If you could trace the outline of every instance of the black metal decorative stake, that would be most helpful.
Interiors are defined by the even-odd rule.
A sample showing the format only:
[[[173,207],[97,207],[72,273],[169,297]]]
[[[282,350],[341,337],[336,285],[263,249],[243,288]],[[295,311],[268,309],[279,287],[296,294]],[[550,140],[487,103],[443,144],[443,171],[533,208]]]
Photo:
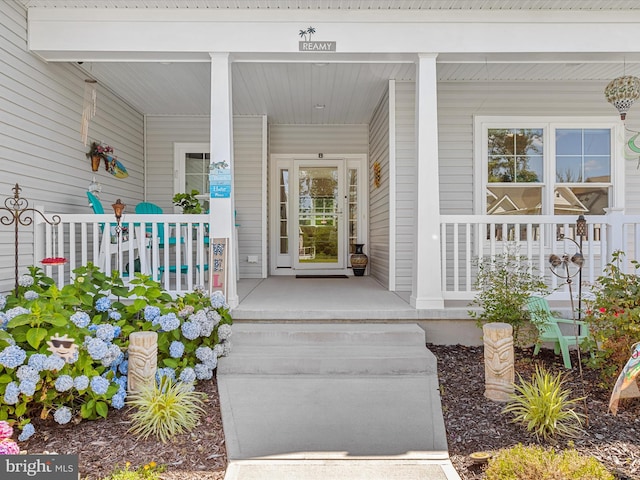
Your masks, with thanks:
[[[33,224],[34,215],[37,214],[48,224],[54,227],[60,223],[61,219],[59,215],[53,215],[49,221],[43,213],[36,209],[29,207],[29,202],[25,199],[20,197],[20,193],[21,189],[17,182],[12,189],[14,193],[13,197],[7,197],[4,202],[5,207],[0,207],[0,209],[10,213],[0,217],[0,223],[7,226],[14,225],[14,247],[15,253],[14,262],[15,292],[17,295],[18,287],[18,274],[19,252],[19,226],[29,226]],[[32,214],[29,217],[28,213]]]

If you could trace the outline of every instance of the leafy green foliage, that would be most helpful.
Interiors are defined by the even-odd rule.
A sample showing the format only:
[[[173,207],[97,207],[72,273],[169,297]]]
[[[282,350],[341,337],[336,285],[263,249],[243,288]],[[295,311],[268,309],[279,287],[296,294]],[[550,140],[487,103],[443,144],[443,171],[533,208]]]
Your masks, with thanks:
[[[525,446],[519,445],[500,451],[494,458],[489,460],[489,464],[485,472],[485,480],[614,480],[614,476],[595,458],[583,456],[574,449],[570,449],[557,452],[553,449],[546,449],[540,446]]]
[[[73,419],[95,419],[108,417],[110,407],[121,408],[125,405],[128,366],[127,362],[129,335],[135,331],[156,331],[158,335],[158,356],[159,376],[185,380],[191,386],[196,380],[210,378],[217,364],[217,358],[227,352],[230,344],[224,341],[230,334],[231,317],[223,298],[198,290],[173,298],[148,276],[137,274],[126,287],[116,271],[108,277],[93,264],[74,269],[73,282],[60,289],[38,266],[29,268],[30,274],[20,277],[17,291],[6,297],[0,294],[0,419],[23,429],[35,416],[46,419],[58,412],[57,421],[64,424]],[[51,351],[53,338],[65,337],[76,345],[78,351],[66,361]],[[182,326],[188,322],[195,334],[185,338]],[[225,329],[221,340],[218,330],[223,324]]]
[[[511,399],[502,412],[514,415],[513,422],[521,424],[538,439],[546,439],[557,436],[575,437],[581,433],[584,415],[573,410],[582,399],[571,399],[569,390],[564,388],[564,380],[561,373],[554,375],[546,371],[543,367],[537,366],[531,382],[524,381],[519,375],[520,383],[515,385],[515,393],[511,395]]]
[[[491,322],[504,322],[512,325],[515,342],[525,342],[531,339],[520,338],[521,329],[529,321],[529,314],[525,308],[527,298],[532,295],[545,296],[548,292],[546,284],[524,257],[518,255],[512,246],[506,253],[487,260],[479,259],[477,263],[478,267],[478,272],[474,287],[479,291],[470,305],[480,307],[480,311],[472,310],[468,312],[471,317],[477,319],[478,326]]]
[[[587,365],[600,371],[605,381],[610,382],[616,378],[627,361],[632,351],[632,345],[640,339],[640,280],[639,273],[640,263],[635,260],[629,262],[634,271],[625,274],[621,268],[624,261],[624,252],[618,251],[612,255],[612,260],[605,268],[603,274],[599,277],[592,289],[593,298],[585,302],[587,306],[584,319],[589,325],[594,344],[590,345],[595,353],[592,358],[588,360]]]
[[[154,461],[139,467],[136,469],[131,469],[131,465],[128,461],[124,468],[116,468],[112,474],[104,478],[103,480],[160,480],[160,474],[165,471],[165,466],[158,466]]]
[[[200,202],[196,197],[199,193],[199,191],[194,189],[190,192],[184,193],[178,193],[173,196],[172,200],[175,205],[180,207],[183,209],[183,213],[188,214],[202,214],[202,206]]]
[[[132,426],[129,431],[145,440],[151,435],[165,443],[175,435],[190,431],[197,425],[200,415],[204,413],[203,404],[204,393],[193,390],[193,386],[187,383],[172,383],[169,378],[163,377],[159,384],[155,383],[144,387],[138,392],[131,394],[127,403],[137,409],[131,416]]]

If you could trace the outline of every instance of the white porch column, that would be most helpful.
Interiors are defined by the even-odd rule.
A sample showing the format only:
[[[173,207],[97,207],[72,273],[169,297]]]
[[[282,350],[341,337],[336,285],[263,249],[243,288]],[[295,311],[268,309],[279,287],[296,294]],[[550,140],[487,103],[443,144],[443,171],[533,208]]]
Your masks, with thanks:
[[[416,83],[417,199],[415,210],[414,268],[410,303],[417,309],[435,309],[444,307],[444,301],[441,289],[439,186],[438,147],[436,54],[419,54],[416,67],[417,75]]]
[[[232,109],[231,70],[230,57],[229,53],[211,53],[211,106],[210,163],[226,161],[230,164],[232,175],[232,184],[234,168],[233,155],[233,137],[232,128],[233,124]],[[217,238],[229,238],[226,266],[227,270],[227,302],[232,309],[238,305],[238,301],[236,278],[236,248],[234,212],[234,190],[232,186],[229,198],[210,198],[210,221],[212,225],[212,237]]]

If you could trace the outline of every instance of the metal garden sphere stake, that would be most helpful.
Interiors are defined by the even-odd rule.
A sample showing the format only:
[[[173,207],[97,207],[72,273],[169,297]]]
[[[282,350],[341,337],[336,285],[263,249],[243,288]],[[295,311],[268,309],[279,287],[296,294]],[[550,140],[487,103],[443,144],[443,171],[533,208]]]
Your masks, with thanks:
[[[640,79],[634,76],[622,76],[611,81],[606,87],[604,93],[607,101],[613,105],[620,113],[621,120],[625,120],[627,112],[635,101],[640,97]]]
[[[0,207],[0,210],[8,211],[9,215],[0,216],[0,223],[8,226],[14,224],[14,250],[15,254],[14,261],[15,293],[17,296],[18,288],[18,274],[19,252],[19,226],[32,226],[34,214],[38,214],[44,221],[50,225],[55,226],[59,224],[62,219],[57,215],[53,215],[51,222],[46,218],[43,213],[36,209],[29,207],[29,202],[25,199],[20,197],[20,193],[21,189],[17,182],[12,190],[14,193],[13,197],[7,197],[4,202],[5,207]],[[26,212],[30,212],[30,217]]]
[[[581,279],[581,273],[584,262],[581,245],[574,240],[563,235],[560,237],[575,244],[579,251],[572,255],[565,253],[560,256],[551,253],[549,260],[551,273],[560,278],[564,279],[568,285],[570,298],[573,324],[577,350],[579,371],[581,381],[582,389],[583,404],[587,427],[589,423],[588,411],[586,403],[586,392],[584,382],[581,358],[581,354],[578,337],[579,337],[579,327],[576,321],[576,316],[572,289],[573,277],[579,274]],[[581,216],[578,220],[576,232],[583,231],[578,228],[586,228],[586,220]],[[577,270],[572,273],[570,269],[573,264]],[[581,295],[581,288],[579,290]]]

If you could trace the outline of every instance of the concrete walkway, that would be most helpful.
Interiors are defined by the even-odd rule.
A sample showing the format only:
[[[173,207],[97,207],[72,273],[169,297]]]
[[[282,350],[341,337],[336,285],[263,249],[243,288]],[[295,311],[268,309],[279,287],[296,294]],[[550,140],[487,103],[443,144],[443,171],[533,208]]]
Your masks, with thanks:
[[[233,325],[233,348],[229,357],[221,358],[218,367],[218,384],[229,464],[225,480],[293,480],[460,479],[448,459],[445,431],[439,396],[435,357],[426,349],[424,332],[415,324],[295,324],[243,323]]]

